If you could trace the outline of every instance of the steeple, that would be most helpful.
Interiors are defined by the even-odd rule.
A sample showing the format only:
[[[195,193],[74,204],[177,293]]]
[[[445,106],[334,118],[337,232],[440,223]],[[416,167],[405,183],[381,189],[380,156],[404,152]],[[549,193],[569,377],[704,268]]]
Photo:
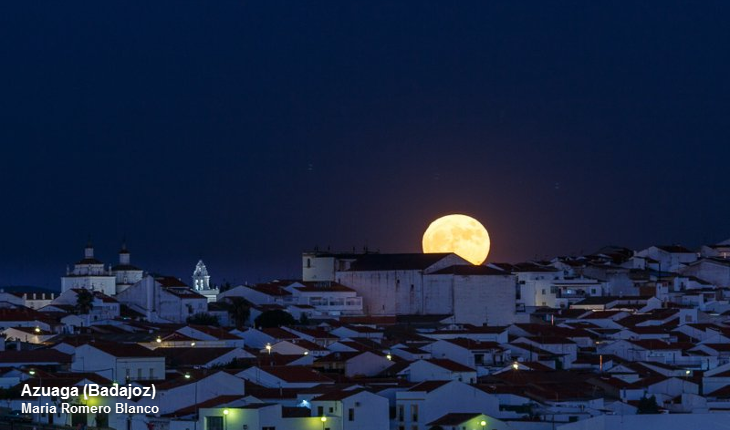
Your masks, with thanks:
[[[198,260],[200,261],[197,263],[192,277],[194,289],[197,290],[207,290],[211,288],[209,283],[210,277],[206,267],[202,260]]]
[[[90,235],[85,248],[84,255],[85,259],[93,259],[94,257],[94,250],[93,245],[90,237]]]
[[[130,265],[130,254],[128,250],[127,251],[126,238],[122,243],[121,250],[120,248],[119,255],[119,264],[122,265]]]

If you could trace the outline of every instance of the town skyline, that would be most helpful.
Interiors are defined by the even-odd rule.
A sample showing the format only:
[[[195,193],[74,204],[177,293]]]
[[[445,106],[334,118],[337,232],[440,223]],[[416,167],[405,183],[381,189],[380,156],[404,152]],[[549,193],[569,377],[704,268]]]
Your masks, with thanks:
[[[217,271],[216,260],[205,258],[201,256],[189,256],[190,266],[180,263],[157,270],[154,266],[147,266],[144,260],[140,263],[138,259],[138,254],[132,247],[131,251],[137,265],[144,266],[144,271],[152,274],[173,276],[187,283],[196,263],[201,260],[205,260],[207,266],[211,261],[215,268],[212,272],[211,282],[217,285],[227,284],[232,286],[254,284],[284,279],[289,280],[301,279],[301,257],[303,253],[315,251],[326,253],[341,254],[351,253],[355,254],[374,253],[396,254],[401,253],[421,253],[421,250],[408,251],[402,250],[387,250],[365,246],[358,248],[353,246],[349,249],[335,249],[330,246],[323,247],[317,245],[304,249],[291,259],[290,268],[286,271],[272,267],[270,276],[265,272],[254,275],[246,279],[245,275],[236,277],[236,271]],[[508,260],[496,260],[490,255],[482,265],[487,265],[491,263],[519,263],[543,261],[564,257],[579,257],[597,254],[603,249],[614,247],[626,248],[635,251],[653,246],[687,245],[678,243],[666,242],[658,242],[635,248],[614,244],[606,244],[584,252],[536,255],[531,258]],[[91,243],[98,257],[106,264],[110,266],[114,265],[118,257],[120,249],[127,247],[126,235],[116,248],[104,242],[101,247],[91,237],[87,237],[85,245]],[[58,279],[66,272],[62,271],[50,275],[40,282],[0,283],[0,288],[36,287],[52,291],[60,290]],[[702,246],[718,244],[730,239],[730,238],[686,247],[699,253]],[[64,267],[66,271],[82,254],[83,246],[80,246]]]

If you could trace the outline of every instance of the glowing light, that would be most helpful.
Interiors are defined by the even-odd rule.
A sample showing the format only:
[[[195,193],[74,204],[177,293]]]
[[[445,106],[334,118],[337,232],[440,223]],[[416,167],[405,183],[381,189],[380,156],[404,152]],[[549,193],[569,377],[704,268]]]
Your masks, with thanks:
[[[388,360],[392,360],[392,356],[389,352],[386,356],[386,357]]]
[[[270,343],[267,343],[265,347],[265,348],[268,352],[269,356],[271,353],[272,347]]]
[[[191,342],[190,346],[191,344],[191,347],[193,347],[197,344],[195,342]]]
[[[457,214],[452,214],[440,218],[432,222],[423,235],[422,244],[424,253],[434,253],[453,252],[475,265],[480,265],[485,261],[489,253],[491,244],[489,234],[483,225],[475,219],[465,215]]]
[[[325,416],[323,416],[320,418],[323,423],[327,421],[327,417]]]
[[[518,362],[514,362],[512,365],[512,366],[514,370],[518,370],[519,368],[519,364]]]
[[[161,343],[162,341],[161,337],[159,335],[156,339],[157,344],[158,343]]]
[[[304,351],[304,354],[305,356],[309,354],[309,351]]]
[[[35,333],[40,333],[41,331],[42,330],[38,327],[35,327]]]
[[[29,373],[31,375],[35,375],[36,373],[36,371],[34,370],[30,370]]]
[[[185,373],[184,378],[186,379],[190,379],[191,377],[190,373]]]
[[[229,414],[229,410],[228,409],[224,409],[224,412],[223,410],[224,415],[228,415]]]
[[[482,420],[480,423],[481,426],[484,427],[485,427],[487,423],[486,422],[485,420]]]

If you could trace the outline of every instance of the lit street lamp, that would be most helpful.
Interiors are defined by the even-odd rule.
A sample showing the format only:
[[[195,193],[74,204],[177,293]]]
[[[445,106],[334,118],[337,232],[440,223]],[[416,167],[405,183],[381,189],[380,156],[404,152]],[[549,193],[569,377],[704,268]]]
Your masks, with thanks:
[[[324,430],[326,421],[327,421],[327,417],[325,416],[323,416],[319,419],[321,419],[322,425],[322,429]]]

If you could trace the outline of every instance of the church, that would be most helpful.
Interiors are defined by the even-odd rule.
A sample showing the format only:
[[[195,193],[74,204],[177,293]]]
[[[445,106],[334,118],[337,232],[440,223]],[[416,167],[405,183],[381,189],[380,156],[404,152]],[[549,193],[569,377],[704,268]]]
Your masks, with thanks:
[[[103,262],[95,258],[93,244],[89,241],[84,250],[84,257],[75,263],[73,269],[67,268],[67,274],[61,278],[62,293],[72,289],[82,288],[101,292],[109,296],[113,296],[123,291],[142,279],[144,275],[143,270],[131,264],[130,254],[125,243],[123,243],[120,251],[118,264],[106,267]]]

